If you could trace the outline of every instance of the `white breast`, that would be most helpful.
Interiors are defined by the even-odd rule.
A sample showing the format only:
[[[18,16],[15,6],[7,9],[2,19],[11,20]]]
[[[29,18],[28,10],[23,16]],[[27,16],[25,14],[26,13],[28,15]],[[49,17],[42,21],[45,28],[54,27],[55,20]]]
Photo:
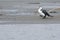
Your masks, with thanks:
[[[39,7],[38,11],[39,15],[45,16],[45,15],[41,10]]]

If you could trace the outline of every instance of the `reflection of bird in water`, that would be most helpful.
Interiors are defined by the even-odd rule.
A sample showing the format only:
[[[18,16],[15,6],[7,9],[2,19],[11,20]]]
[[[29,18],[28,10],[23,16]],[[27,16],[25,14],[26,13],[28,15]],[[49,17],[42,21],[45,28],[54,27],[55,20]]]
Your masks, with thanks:
[[[49,14],[48,13],[48,12],[41,7],[38,9],[38,11],[40,16],[44,18],[42,19],[44,19],[47,17],[45,16],[54,17]]]

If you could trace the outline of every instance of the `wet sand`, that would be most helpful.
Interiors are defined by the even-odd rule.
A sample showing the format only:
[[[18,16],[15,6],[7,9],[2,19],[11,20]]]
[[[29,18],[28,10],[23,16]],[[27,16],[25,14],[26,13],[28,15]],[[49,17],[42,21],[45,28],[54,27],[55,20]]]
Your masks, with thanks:
[[[54,17],[53,18],[49,17],[45,19],[43,19],[37,15],[37,13],[34,12],[37,11],[38,8],[39,8],[40,5],[44,8],[49,9],[50,8],[51,9],[51,8],[56,8],[57,7],[57,8],[60,7],[59,5],[59,3],[56,3],[54,4],[54,3],[41,3],[41,4],[30,4],[26,2],[26,3],[21,3],[17,1],[17,2],[14,2],[12,1],[12,2],[6,1],[4,2],[4,1],[1,2],[0,3],[1,6],[0,6],[0,13],[4,15],[0,16],[0,24],[60,24],[60,12],[59,13],[50,13],[53,14]],[[7,4],[8,3],[8,4]],[[56,5],[55,5],[56,4]]]
[[[0,16],[0,24],[60,24],[60,15],[52,15],[55,17],[48,17],[45,19],[40,18],[42,17],[36,16],[13,16],[9,15],[11,16],[7,15],[2,15],[4,16]]]

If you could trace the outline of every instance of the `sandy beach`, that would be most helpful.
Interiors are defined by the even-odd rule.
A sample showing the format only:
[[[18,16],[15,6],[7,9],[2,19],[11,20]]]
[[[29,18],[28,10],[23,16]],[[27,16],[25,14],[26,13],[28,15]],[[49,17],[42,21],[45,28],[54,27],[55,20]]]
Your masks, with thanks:
[[[6,24],[60,24],[60,15],[52,15],[55,17],[48,17],[45,19],[43,19],[39,16],[10,16],[12,15],[8,16],[10,15],[6,16],[8,15],[2,15],[4,16],[0,16],[0,24],[3,24],[1,23]]]
[[[27,1],[7,1],[7,0],[6,1],[0,1],[0,14],[2,14],[2,16],[0,16],[0,24],[60,24],[60,12],[59,13],[49,13],[55,17],[51,18],[51,17],[48,17],[49,18],[43,19],[36,14],[39,14],[36,12],[38,10],[39,6],[42,6],[44,8],[48,10],[52,9],[52,8],[59,8],[60,7],[60,3],[53,3],[54,1],[52,3],[50,2],[49,3],[48,2],[46,3],[45,1],[44,3],[40,2],[40,5],[39,2],[37,1],[38,3],[36,3],[35,1],[32,4],[31,1],[30,2],[29,1],[27,2]],[[34,3],[35,2],[35,3]]]

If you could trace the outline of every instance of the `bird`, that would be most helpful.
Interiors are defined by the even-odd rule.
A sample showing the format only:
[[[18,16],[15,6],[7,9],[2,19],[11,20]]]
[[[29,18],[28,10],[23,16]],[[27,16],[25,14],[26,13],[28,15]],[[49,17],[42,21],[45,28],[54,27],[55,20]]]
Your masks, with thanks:
[[[44,18],[42,19],[45,19],[47,15],[49,17],[54,17],[52,16],[45,10],[41,7],[38,9],[39,16]]]

